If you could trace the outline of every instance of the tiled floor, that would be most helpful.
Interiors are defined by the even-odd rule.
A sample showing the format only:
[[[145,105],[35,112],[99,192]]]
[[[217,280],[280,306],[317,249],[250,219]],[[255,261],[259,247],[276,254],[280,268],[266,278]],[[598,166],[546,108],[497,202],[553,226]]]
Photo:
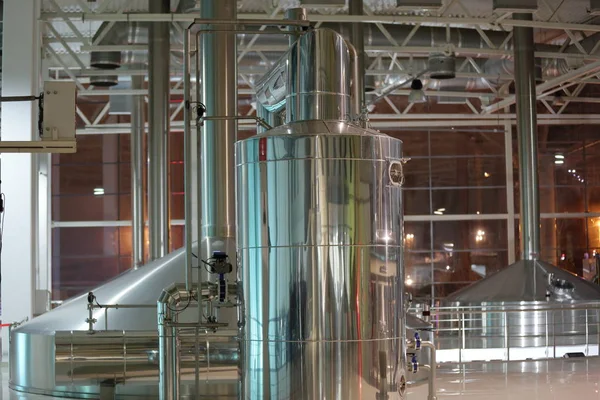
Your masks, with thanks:
[[[473,363],[465,365],[443,365],[438,371],[438,400],[600,400],[600,358],[589,358],[585,359],[563,359],[548,361],[515,362],[507,363]],[[0,370],[2,378],[2,391],[0,400],[47,400],[52,398],[48,397],[17,394],[8,390],[8,373],[5,363]],[[407,400],[427,400],[427,384],[409,388]]]

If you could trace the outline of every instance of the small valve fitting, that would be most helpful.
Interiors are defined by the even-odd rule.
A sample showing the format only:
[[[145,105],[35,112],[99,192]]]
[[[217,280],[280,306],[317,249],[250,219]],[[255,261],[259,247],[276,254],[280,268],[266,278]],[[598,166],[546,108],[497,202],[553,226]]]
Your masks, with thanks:
[[[421,343],[422,341],[418,332],[415,332],[414,336],[415,340],[415,349],[417,349],[417,350],[421,348]]]
[[[418,363],[417,356],[415,355],[413,355],[411,359],[411,364],[410,362],[412,372],[415,373],[419,372],[418,371]]]

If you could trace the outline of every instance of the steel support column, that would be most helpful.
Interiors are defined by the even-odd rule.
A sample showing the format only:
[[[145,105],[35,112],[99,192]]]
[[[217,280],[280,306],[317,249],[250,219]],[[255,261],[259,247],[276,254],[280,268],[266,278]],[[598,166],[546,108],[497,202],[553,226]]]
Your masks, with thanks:
[[[150,251],[149,259],[153,260],[165,256],[169,251],[169,153],[168,149],[169,127],[169,107],[170,77],[169,73],[170,49],[169,22],[155,22],[150,24],[149,33],[149,123],[148,144],[149,154],[148,177],[148,208]],[[170,13],[170,0],[152,0],[149,5],[151,13]]]
[[[521,258],[528,260],[537,259],[540,251],[540,243],[539,238],[540,232],[538,170],[537,127],[536,94],[535,80],[534,47],[533,28],[527,27],[515,27],[513,40],[514,44],[516,104],[517,113],[518,149],[520,166],[519,171],[521,230]],[[531,14],[513,14],[514,18],[521,21],[531,21]]]
[[[360,23],[353,23],[350,32],[350,40],[356,51],[356,59],[358,74],[358,76],[354,77],[356,81],[352,83],[360,88],[355,92],[360,94],[360,99],[354,100],[360,103],[361,112],[365,105],[365,92],[364,83],[365,69],[364,30],[364,24]],[[351,15],[364,16],[363,0],[349,0],[349,14]]]
[[[38,198],[37,155],[29,154],[2,154],[0,175],[1,183],[1,192],[6,195],[5,213],[3,217],[1,255],[1,287],[2,323],[10,323],[33,317],[34,309],[36,273]],[[40,0],[4,0],[3,5],[5,18],[3,22],[4,39],[2,65],[2,96],[38,95],[40,91],[41,41],[39,26]],[[1,137],[2,141],[30,141],[37,137],[37,104],[33,102],[14,102],[2,104]],[[8,329],[2,329],[2,351],[5,362],[8,358]]]

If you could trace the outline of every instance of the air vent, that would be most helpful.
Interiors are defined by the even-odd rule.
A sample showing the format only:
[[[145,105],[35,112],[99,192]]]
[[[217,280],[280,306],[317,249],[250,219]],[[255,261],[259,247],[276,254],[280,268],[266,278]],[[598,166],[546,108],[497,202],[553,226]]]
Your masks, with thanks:
[[[346,0],[300,0],[300,7],[313,8],[319,8],[346,7]]]
[[[444,79],[453,79],[456,73],[455,70],[455,58],[454,54],[437,53],[433,53],[429,55],[428,64],[428,69],[430,78],[443,80]]]
[[[396,0],[397,7],[402,10],[439,10],[442,6],[442,0]]]
[[[538,10],[537,0],[493,0],[493,11],[510,12],[519,12],[532,13]]]
[[[90,77],[90,84],[97,87],[110,87],[114,86],[118,84],[118,76],[114,75],[103,75],[99,76],[94,76]]]

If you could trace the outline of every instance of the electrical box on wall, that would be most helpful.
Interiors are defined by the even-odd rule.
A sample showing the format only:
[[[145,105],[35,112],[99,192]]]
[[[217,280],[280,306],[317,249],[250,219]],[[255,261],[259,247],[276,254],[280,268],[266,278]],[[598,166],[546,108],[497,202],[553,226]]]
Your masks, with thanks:
[[[42,140],[73,140],[75,137],[75,115],[76,87],[74,82],[47,81],[44,85],[43,100],[43,121]]]
[[[397,7],[400,9],[411,10],[437,10],[441,8],[443,4],[442,0],[396,0]]]
[[[532,13],[537,11],[538,7],[537,0],[493,0],[493,10],[496,11],[511,12],[515,12]]]
[[[35,135],[36,139],[27,141],[0,141],[0,153],[76,153],[76,86],[74,82],[46,81],[41,96],[16,96],[23,97],[6,101],[35,101],[38,107],[38,123],[35,128]]]
[[[346,7],[346,0],[300,0],[300,7],[313,8],[317,8]]]

